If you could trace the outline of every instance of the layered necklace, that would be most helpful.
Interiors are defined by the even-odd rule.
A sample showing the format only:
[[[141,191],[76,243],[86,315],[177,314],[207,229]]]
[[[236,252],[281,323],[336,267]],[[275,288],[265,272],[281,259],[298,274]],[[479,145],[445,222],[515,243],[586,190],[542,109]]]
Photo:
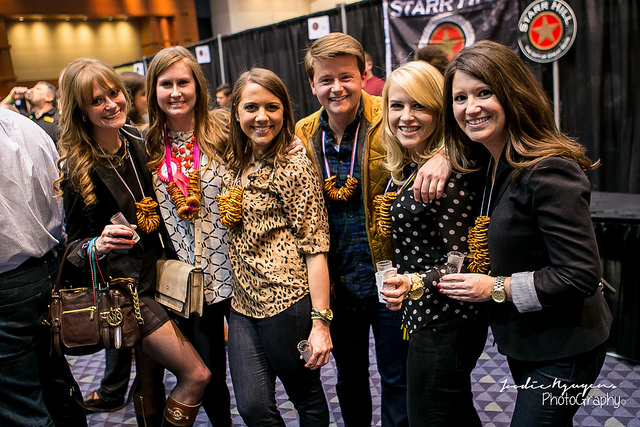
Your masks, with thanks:
[[[397,192],[390,192],[388,191],[393,180],[390,178],[386,187],[384,194],[375,196],[373,200],[374,218],[376,218],[376,223],[378,232],[382,238],[390,238],[392,234],[391,217],[390,210],[391,206],[396,199],[398,195],[402,193],[413,181],[417,172],[417,168],[405,181]]]
[[[233,184],[226,195],[218,194],[216,198],[218,205],[220,222],[226,227],[231,228],[238,224],[242,218],[242,198],[244,189],[241,184],[241,171],[238,171],[238,173]]]
[[[159,165],[157,172],[160,179],[167,184],[167,191],[172,201],[176,207],[178,216],[183,219],[195,219],[199,214],[201,205],[200,200],[200,173],[199,169],[200,157],[200,152],[195,133],[178,133],[178,136],[170,138],[165,124],[164,132],[165,136],[165,161]],[[183,171],[188,173],[187,177]],[[192,168],[191,172],[187,171]]]
[[[107,153],[100,145],[100,147],[111,167],[130,194],[134,202],[136,209],[136,216],[138,229],[148,234],[156,230],[160,222],[160,216],[157,210],[158,203],[150,197],[145,195],[137,170],[129,153],[129,144],[126,138],[119,134],[119,137],[124,147],[124,153],[122,157],[115,157],[115,164],[112,156]],[[118,171],[117,168],[122,166],[127,159],[129,159],[143,198],[138,203],[134,194]]]
[[[229,228],[233,227],[241,221],[242,217],[242,201],[244,189],[242,185],[242,170],[239,170],[233,183],[227,194],[220,194],[215,197],[217,201],[220,214],[220,222],[224,225]],[[257,160],[255,158],[248,164],[251,167],[258,163],[257,169],[251,173],[256,173],[261,170],[263,163],[261,160]],[[249,185],[250,181],[247,176],[247,185]]]
[[[355,134],[351,158],[350,172],[344,185],[339,189],[334,181],[336,179],[336,175],[331,175],[328,161],[326,157],[325,144],[325,138],[326,132],[323,130],[322,137],[322,147],[326,174],[327,178],[324,181],[324,192],[332,199],[338,201],[346,201],[354,195],[357,189],[358,184],[358,180],[353,177],[354,173],[354,167],[356,160],[358,136],[360,124],[358,124]]]
[[[483,195],[480,214],[475,220],[474,226],[469,229],[468,240],[469,253],[467,256],[469,263],[468,270],[473,273],[478,273],[487,274],[490,268],[490,262],[488,246],[488,229],[490,221],[489,212],[495,179],[491,183],[490,191],[485,214],[483,216],[483,211],[485,202],[486,190],[486,184],[483,191]],[[491,169],[492,159],[491,158],[487,172],[487,182]]]

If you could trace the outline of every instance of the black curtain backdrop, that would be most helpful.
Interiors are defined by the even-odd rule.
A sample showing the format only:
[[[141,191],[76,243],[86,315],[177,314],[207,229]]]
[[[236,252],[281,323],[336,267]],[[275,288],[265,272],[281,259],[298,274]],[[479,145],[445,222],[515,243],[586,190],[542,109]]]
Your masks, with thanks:
[[[639,51],[640,41],[640,3],[636,0],[567,0],[576,15],[577,35],[573,47],[558,61],[560,82],[561,118],[561,127],[564,132],[578,139],[587,149],[588,155],[594,160],[599,159],[603,165],[589,174],[594,191],[640,193],[640,80],[638,76],[640,65]],[[542,82],[552,97],[552,64],[539,65],[528,62],[542,74]],[[531,2],[520,0],[520,11]]]
[[[287,85],[290,95],[296,120],[320,107],[315,98],[311,93],[304,68],[303,59],[308,42],[307,20],[309,16],[305,16],[255,30],[250,30],[223,38],[222,44],[225,60],[225,72],[230,82],[234,82],[240,74],[254,66],[266,68],[275,72]],[[329,15],[330,19],[330,26],[333,31],[341,31],[340,15],[338,10],[333,10],[328,13],[315,14],[310,16]]]
[[[574,44],[567,54],[558,61],[561,105],[561,129],[576,138],[587,148],[588,155],[593,159],[600,159],[602,165],[589,175],[595,191],[640,193],[640,51],[640,2],[636,0],[565,0],[575,12],[577,24],[577,36]],[[278,74],[288,86],[293,104],[295,118],[299,119],[318,109],[319,105],[310,90],[303,64],[304,52],[309,43],[307,25],[308,17],[330,15],[330,31],[342,31],[340,8],[330,10],[227,36],[221,37],[225,72],[228,81],[232,82],[244,71],[253,66],[269,68]],[[383,78],[385,68],[382,0],[369,0],[346,5],[347,33],[359,40],[372,57],[375,67],[373,73]],[[188,47],[193,53],[196,46],[209,45],[212,63],[202,65],[212,90],[222,82],[218,52],[218,40],[214,38]],[[553,91],[551,64],[538,64],[524,59],[542,82],[551,100]],[[521,12],[529,5],[530,0],[517,0]],[[143,58],[147,64],[151,58]]]

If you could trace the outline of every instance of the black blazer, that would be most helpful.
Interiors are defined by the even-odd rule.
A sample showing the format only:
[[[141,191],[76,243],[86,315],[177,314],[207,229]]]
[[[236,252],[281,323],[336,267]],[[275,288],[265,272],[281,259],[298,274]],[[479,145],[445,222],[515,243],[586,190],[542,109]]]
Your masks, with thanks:
[[[91,238],[99,236],[114,214],[121,211],[131,224],[137,224],[134,200],[118,176],[109,165],[96,162],[91,177],[98,203],[90,209],[86,209],[82,197],[67,183],[62,184],[67,236],[70,242],[79,239],[74,245],[69,261],[87,272],[86,257],[86,244]],[[106,269],[112,277],[130,277],[138,280],[139,294],[152,293],[155,289],[156,274],[155,263],[162,254],[162,247],[159,237],[159,232],[164,232],[163,222],[155,232],[148,234],[138,231],[141,239],[132,249],[124,251],[112,251],[100,262],[101,268]],[[131,160],[136,166],[138,174],[145,196],[155,197],[150,174],[146,166],[147,156],[144,144],[138,133],[127,126],[127,131],[135,136],[124,134],[129,142]],[[139,184],[128,185],[138,201],[142,198]]]
[[[612,318],[602,294],[598,288],[601,272],[600,262],[589,208],[590,184],[585,174],[575,162],[556,157],[543,160],[517,177],[515,185],[511,180],[512,170],[503,154],[497,172],[489,211],[490,217],[488,240],[492,276],[507,276],[520,272],[534,272],[534,287],[543,310],[534,312],[519,313],[511,301],[501,304],[491,303],[490,322],[500,352],[518,360],[539,361],[558,359],[583,353],[607,341]]]

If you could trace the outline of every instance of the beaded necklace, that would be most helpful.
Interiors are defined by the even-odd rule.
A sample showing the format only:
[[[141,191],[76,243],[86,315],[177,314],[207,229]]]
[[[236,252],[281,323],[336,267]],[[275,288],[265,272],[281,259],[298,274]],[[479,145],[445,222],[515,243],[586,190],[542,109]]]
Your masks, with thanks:
[[[375,196],[373,200],[374,216],[377,220],[376,221],[378,232],[382,238],[387,238],[391,237],[391,231],[392,231],[390,210],[392,203],[396,200],[397,196],[403,192],[414,179],[417,173],[416,169],[405,181],[397,192],[390,192],[388,191],[393,180],[390,178],[386,187],[384,194]]]
[[[325,137],[326,131],[322,131],[322,148],[327,178],[324,181],[324,190],[331,199],[338,201],[346,201],[355,194],[359,180],[353,177],[354,167],[356,160],[357,146],[360,123],[359,123],[356,130],[352,151],[350,170],[350,172],[344,185],[338,189],[334,180],[337,175],[331,175],[328,161],[326,157],[325,146]]]
[[[241,171],[238,172],[233,184],[227,194],[220,194],[216,196],[216,198],[218,205],[220,222],[225,226],[229,228],[233,227],[241,221],[242,217],[242,198],[244,189],[241,184]]]
[[[156,230],[160,222],[160,217],[157,210],[158,203],[150,197],[145,195],[137,170],[129,153],[129,144],[127,139],[122,134],[118,134],[124,146],[125,153],[120,159],[117,166],[112,162],[111,156],[101,147],[100,148],[105,156],[109,164],[130,194],[134,202],[136,209],[136,216],[138,227],[140,230],[148,234]],[[134,194],[116,168],[121,167],[126,159],[129,159],[143,198],[138,203]]]
[[[490,191],[485,214],[483,216],[483,211],[486,193],[486,184],[483,193],[480,214],[475,220],[474,226],[469,229],[468,238],[469,253],[466,257],[470,260],[468,268],[469,272],[486,274],[489,270],[490,266],[490,262],[488,246],[488,238],[487,234],[490,221],[489,213],[492,194],[494,188],[495,178],[491,183]],[[490,159],[487,174],[487,181],[491,170],[492,159]]]
[[[239,170],[234,181],[227,194],[220,194],[216,196],[218,207],[220,214],[219,219],[222,224],[229,228],[233,227],[241,221],[242,217],[242,203],[244,188],[242,185],[242,170]],[[250,167],[258,163],[257,169],[253,172],[254,174],[260,171],[263,165],[263,161],[254,159],[249,164]],[[250,180],[247,175],[247,182],[246,186],[250,185]]]
[[[167,191],[177,209],[178,216],[183,219],[195,219],[199,214],[201,205],[200,200],[200,173],[199,168],[200,156],[200,152],[195,133],[187,144],[189,152],[183,151],[177,147],[173,147],[169,138],[167,127],[165,123],[164,131],[165,139],[165,162],[161,163],[158,168],[158,176],[163,182],[167,183]],[[179,161],[177,153],[185,154],[182,164]],[[186,177],[181,170],[188,171],[193,165],[193,169]],[[173,148],[177,148],[174,152]]]

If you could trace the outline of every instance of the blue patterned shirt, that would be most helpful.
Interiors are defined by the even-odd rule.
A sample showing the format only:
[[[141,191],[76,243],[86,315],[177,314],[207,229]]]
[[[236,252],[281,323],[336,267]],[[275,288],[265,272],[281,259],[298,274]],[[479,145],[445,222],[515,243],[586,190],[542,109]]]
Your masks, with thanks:
[[[372,257],[366,227],[366,219],[363,198],[360,167],[356,157],[352,176],[358,180],[358,186],[355,194],[346,201],[336,201],[324,195],[329,216],[331,245],[328,257],[331,274],[335,287],[335,291],[338,296],[343,296],[361,298],[377,295]],[[329,165],[329,176],[336,176],[334,182],[338,188],[342,187],[351,173],[351,167],[352,151],[358,125],[362,119],[363,106],[361,101],[356,118],[345,130],[338,151],[334,146],[335,138],[330,129],[326,110],[322,111],[320,118],[320,128],[324,135],[324,143],[325,155]],[[327,174],[325,161],[321,159],[321,166],[325,179]]]

